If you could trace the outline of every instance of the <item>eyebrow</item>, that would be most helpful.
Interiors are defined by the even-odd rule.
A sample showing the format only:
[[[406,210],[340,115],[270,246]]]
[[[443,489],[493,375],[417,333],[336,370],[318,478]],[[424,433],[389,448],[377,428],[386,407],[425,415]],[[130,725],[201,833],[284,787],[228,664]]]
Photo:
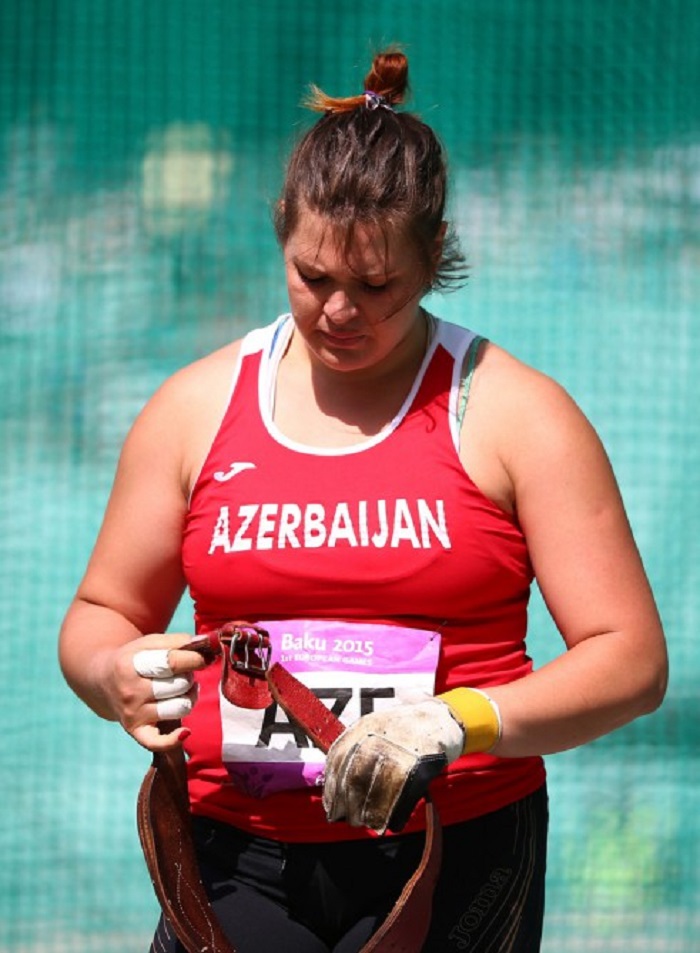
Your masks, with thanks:
[[[355,278],[361,281],[382,279],[387,281],[399,274],[400,269],[359,272],[349,269]],[[306,270],[316,272],[320,274],[328,274],[327,270],[320,266],[316,259],[308,259],[301,255],[295,255],[290,258],[296,268],[306,271]]]

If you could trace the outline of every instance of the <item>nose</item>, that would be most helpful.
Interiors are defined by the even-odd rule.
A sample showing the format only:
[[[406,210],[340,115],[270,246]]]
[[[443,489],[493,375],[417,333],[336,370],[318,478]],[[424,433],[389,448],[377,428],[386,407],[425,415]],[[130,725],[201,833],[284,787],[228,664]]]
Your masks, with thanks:
[[[353,319],[357,314],[357,309],[354,303],[345,290],[338,288],[332,292],[326,300],[324,310],[326,317],[335,324],[344,323]]]

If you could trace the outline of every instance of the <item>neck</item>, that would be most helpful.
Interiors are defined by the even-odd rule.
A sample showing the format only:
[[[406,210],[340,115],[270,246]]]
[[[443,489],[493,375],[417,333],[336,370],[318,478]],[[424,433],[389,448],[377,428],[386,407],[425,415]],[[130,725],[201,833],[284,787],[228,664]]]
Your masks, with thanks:
[[[337,440],[342,443],[377,434],[394,419],[409,394],[432,338],[432,323],[426,313],[420,310],[420,318],[410,332],[380,364],[354,370],[340,371],[326,365],[315,357],[295,331],[278,372],[274,416],[276,424],[285,433],[303,443],[327,442],[321,433],[327,433],[330,446]]]

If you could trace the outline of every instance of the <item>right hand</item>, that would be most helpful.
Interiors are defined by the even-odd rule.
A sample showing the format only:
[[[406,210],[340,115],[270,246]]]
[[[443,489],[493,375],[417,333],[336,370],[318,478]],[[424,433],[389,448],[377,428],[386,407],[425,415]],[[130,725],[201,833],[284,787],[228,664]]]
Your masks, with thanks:
[[[341,734],[329,749],[326,764],[323,803],[329,821],[343,820],[354,826],[366,826],[382,834],[388,829],[398,833],[405,825],[415,805],[427,792],[430,782],[462,753],[465,736],[464,727],[448,705],[438,698],[427,696],[418,701],[405,703],[363,716]]]
[[[198,652],[182,649],[193,637],[185,634],[150,634],[129,642],[110,653],[105,662],[107,670],[103,681],[116,719],[137,742],[150,751],[158,751],[177,747],[183,739],[179,719],[189,714],[197,699],[197,687],[193,680],[193,673],[208,664]],[[139,674],[134,663],[135,657],[145,650],[163,650],[163,661],[167,660],[167,669],[172,673]],[[143,655],[136,663],[142,668]]]

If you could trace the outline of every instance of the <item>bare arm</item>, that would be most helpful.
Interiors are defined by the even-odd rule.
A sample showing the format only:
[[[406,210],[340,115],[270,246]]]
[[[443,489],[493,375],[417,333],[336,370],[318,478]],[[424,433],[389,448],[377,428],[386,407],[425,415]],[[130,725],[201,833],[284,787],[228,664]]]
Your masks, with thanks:
[[[150,683],[135,673],[132,656],[143,648],[175,648],[189,639],[187,635],[163,635],[184,589],[180,555],[181,538],[186,506],[181,427],[176,388],[166,385],[143,410],[125,443],[104,520],[88,568],[64,620],[59,640],[59,657],[64,676],[77,695],[101,717],[119,721],[139,742],[151,748],[168,746],[176,742],[175,736],[160,736],[155,726],[158,719]],[[202,665],[193,652],[170,653],[170,665],[179,675]]]
[[[657,708],[663,698],[667,677],[667,658],[662,626],[608,458],[596,434],[577,406],[556,384],[494,349],[485,357],[479,402],[497,408],[491,423],[502,473],[500,497],[510,501],[524,532],[538,583],[548,608],[564,640],[567,651],[553,661],[518,682],[488,690],[501,709],[504,731],[495,753],[507,757],[550,753],[583,744]]]

